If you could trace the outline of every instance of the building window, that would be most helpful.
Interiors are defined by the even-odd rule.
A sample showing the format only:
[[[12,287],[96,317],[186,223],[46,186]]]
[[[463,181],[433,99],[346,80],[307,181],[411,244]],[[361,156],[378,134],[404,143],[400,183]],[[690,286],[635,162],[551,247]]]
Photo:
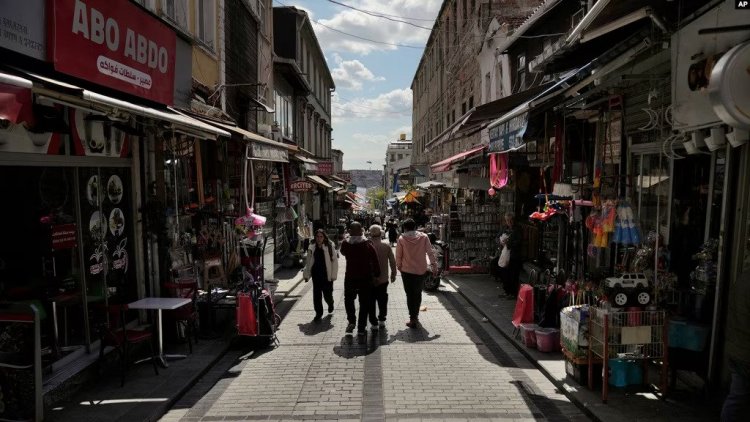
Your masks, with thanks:
[[[170,20],[183,29],[188,29],[188,2],[183,0],[162,0],[162,13]]]
[[[215,16],[215,0],[196,0],[196,35],[201,41],[212,48],[214,48],[215,28],[216,21]]]
[[[156,10],[156,6],[155,4],[156,0],[135,0],[136,2],[137,3],[143,6],[154,13]]]
[[[397,155],[398,159],[398,160],[402,160],[403,158],[403,154],[399,154]]]
[[[489,71],[485,76],[485,94],[484,103],[491,101],[491,74]]]
[[[462,111],[461,115],[464,115],[466,113],[467,109],[467,103],[465,102],[463,102],[461,107]]]
[[[518,70],[517,68],[518,75],[519,87],[516,92],[521,92],[519,91],[525,90],[526,86],[525,81],[526,83],[526,60],[525,55],[522,54],[518,56]]]
[[[469,96],[468,108],[470,111],[473,107],[474,109],[474,101],[473,94],[470,98]]]

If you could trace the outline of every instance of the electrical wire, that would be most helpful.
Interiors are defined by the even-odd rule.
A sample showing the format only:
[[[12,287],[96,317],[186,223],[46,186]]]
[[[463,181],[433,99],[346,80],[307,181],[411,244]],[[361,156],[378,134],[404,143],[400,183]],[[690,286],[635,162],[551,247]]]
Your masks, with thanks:
[[[418,46],[380,41],[371,39],[346,32],[339,30],[324,24],[314,19],[310,19],[311,21],[332,31],[355,38],[373,43],[392,46],[408,48],[417,49],[424,49],[424,46]]]
[[[371,13],[375,14],[379,16],[386,17],[398,18],[403,19],[421,21],[434,22],[436,19],[417,18],[386,14],[385,13],[366,11],[368,10],[361,9],[332,0],[327,0],[330,2],[359,11],[365,13]]]
[[[414,27],[431,31],[432,28],[419,25],[413,23],[382,14],[380,14],[357,8],[334,0],[327,0],[330,2],[356,11],[367,15],[384,19],[395,22],[403,23]]]

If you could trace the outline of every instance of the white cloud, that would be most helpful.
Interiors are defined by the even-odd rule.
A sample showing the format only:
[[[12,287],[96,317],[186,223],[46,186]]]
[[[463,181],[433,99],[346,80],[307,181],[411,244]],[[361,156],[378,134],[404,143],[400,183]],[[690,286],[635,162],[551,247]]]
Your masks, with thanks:
[[[366,98],[344,99],[339,96],[338,93],[334,93],[332,104],[332,112],[334,120],[339,119],[394,119],[411,118],[412,97],[412,93],[410,89],[397,89],[381,94],[373,98]]]
[[[396,22],[379,17],[369,15],[347,8],[337,7],[338,13],[329,19],[317,19],[322,25],[312,22],[317,36],[324,51],[340,51],[366,55],[374,51],[387,51],[394,50],[399,47],[391,45],[373,43],[343,34],[322,26],[325,25],[334,29],[361,37],[392,44],[423,46],[426,42],[430,34],[430,30],[421,29],[401,22]],[[443,0],[348,0],[347,4],[361,9],[378,13],[414,18],[435,19]],[[400,19],[428,28],[432,27],[432,21]]]
[[[343,60],[340,55],[334,53],[334,60],[337,66],[330,71],[337,87],[338,88],[357,90],[361,90],[364,82],[369,82],[384,81],[385,77],[376,77],[363,63],[358,60]]]

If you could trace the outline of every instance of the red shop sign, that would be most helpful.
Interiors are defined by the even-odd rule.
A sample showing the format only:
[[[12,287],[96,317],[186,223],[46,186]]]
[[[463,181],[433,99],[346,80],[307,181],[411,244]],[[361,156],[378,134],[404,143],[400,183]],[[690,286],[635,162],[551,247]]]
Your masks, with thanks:
[[[304,192],[309,191],[313,189],[313,185],[311,182],[305,181],[295,181],[290,183],[290,187],[291,191],[296,192]]]
[[[52,28],[49,32],[49,57],[58,71],[105,86],[168,105],[173,104],[176,35],[168,26],[149,15],[127,0],[50,0],[53,9],[49,14]]]
[[[318,164],[318,169],[316,173],[318,175],[322,175],[326,176],[334,174],[333,173],[333,162],[331,161],[319,161]]]
[[[71,249],[75,248],[77,244],[76,224],[60,224],[51,226],[52,250],[57,251],[55,250]]]

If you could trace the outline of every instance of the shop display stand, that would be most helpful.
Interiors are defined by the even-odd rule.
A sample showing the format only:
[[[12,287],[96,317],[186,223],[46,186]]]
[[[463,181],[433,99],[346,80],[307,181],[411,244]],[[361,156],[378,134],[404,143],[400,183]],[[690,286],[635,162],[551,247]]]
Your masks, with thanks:
[[[639,360],[642,368],[643,383],[648,385],[648,362],[656,362],[661,364],[660,383],[659,390],[663,396],[667,391],[668,362],[667,331],[668,324],[665,311],[639,311],[621,312],[592,307],[589,320],[588,379],[589,387],[593,388],[593,368],[600,358],[603,366],[602,400],[605,404],[608,398],[610,374],[609,360],[620,358],[630,360]]]
[[[0,371],[19,372],[30,372],[33,385],[29,388],[22,388],[17,384],[11,388],[10,384],[23,382],[24,378],[10,374],[3,377],[5,381],[2,386],[3,400],[3,407],[0,413],[0,420],[7,421],[24,420],[43,421],[43,390],[42,374],[40,321],[39,312],[34,305],[10,304],[0,304],[0,325],[3,329],[13,324],[18,324],[22,327],[21,332],[32,329],[31,340],[30,350],[19,350],[14,352],[3,350],[0,354]],[[30,402],[25,400],[30,398],[22,396],[24,392],[34,392]],[[15,346],[23,345],[25,341],[16,341]]]
[[[493,202],[482,205],[468,205],[464,203],[451,205],[449,217],[449,228],[450,242],[452,251],[449,263],[452,272],[456,272],[460,268],[466,268],[467,272],[488,272],[490,264],[490,259],[497,247],[495,240],[502,227],[502,214],[499,208]]]

